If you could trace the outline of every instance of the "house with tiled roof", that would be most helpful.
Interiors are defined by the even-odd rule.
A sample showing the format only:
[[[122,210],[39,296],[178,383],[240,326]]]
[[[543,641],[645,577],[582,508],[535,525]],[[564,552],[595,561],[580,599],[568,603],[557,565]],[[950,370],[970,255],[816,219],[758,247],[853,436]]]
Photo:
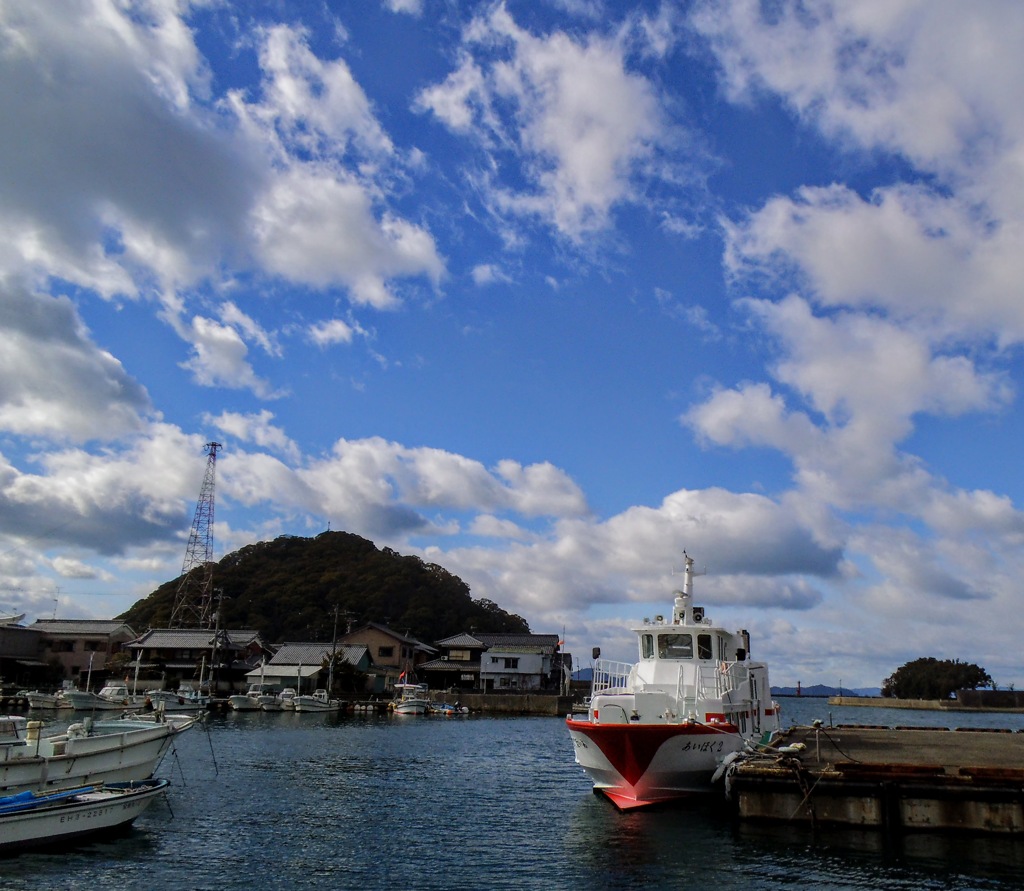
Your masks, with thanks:
[[[127,670],[133,674],[137,668],[140,675],[166,689],[177,689],[180,683],[194,683],[202,677],[205,684],[214,679],[214,695],[223,696],[238,691],[244,692],[247,673],[273,652],[262,640],[258,631],[248,629],[177,628],[173,629],[152,629],[124,646],[133,654]]]
[[[417,670],[432,689],[450,689],[485,692],[559,692],[562,678],[562,656],[558,634],[525,634],[464,632],[437,642],[440,657],[421,664]]]
[[[104,679],[111,669],[110,660],[121,651],[126,643],[135,637],[135,632],[125,623],[115,620],[73,619],[37,619],[29,628],[40,633],[39,646],[39,658],[42,662],[59,666],[64,678],[73,681],[84,689],[90,672],[95,680]]]
[[[339,643],[362,644],[367,647],[373,667],[372,688],[368,692],[379,694],[391,694],[404,671],[408,675],[418,674],[421,664],[436,657],[438,652],[435,648],[405,634],[399,633],[384,625],[371,622],[339,637]]]
[[[329,662],[332,653],[336,654],[334,685],[340,692],[364,693],[363,687],[373,675],[373,664],[366,644],[342,644],[293,642],[283,644],[268,662],[249,671],[247,677],[249,684],[263,684],[277,691],[290,687],[301,693],[308,693],[328,686]],[[358,680],[360,690],[345,689]]]

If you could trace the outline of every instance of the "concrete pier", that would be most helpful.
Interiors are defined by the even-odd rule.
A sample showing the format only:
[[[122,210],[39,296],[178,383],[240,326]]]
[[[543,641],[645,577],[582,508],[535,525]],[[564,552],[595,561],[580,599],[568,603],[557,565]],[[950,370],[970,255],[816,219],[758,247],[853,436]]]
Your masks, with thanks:
[[[928,728],[893,728],[841,725],[837,727],[793,728],[785,734],[770,756],[741,763],[728,777],[728,793],[742,819],[799,822],[811,824],[874,827],[892,832],[916,831],[958,831],[1024,835],[1024,733],[996,730]]]

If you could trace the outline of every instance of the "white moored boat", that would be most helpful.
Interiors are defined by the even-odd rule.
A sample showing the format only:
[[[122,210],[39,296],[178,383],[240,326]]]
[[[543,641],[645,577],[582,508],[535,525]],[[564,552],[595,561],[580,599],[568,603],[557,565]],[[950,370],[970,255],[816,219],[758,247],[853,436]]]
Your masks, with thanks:
[[[59,792],[37,793],[27,792],[12,796],[0,797],[0,853],[7,854],[42,847],[65,847],[71,842],[119,831],[130,825],[154,799],[164,794],[169,784],[167,779],[151,779],[138,782],[78,787]]]
[[[134,695],[129,692],[127,684],[121,683],[115,683],[104,686],[98,694],[90,691],[69,690],[64,693],[64,698],[75,710],[88,711],[110,711],[123,710],[127,708],[143,708],[146,704],[146,695]]]
[[[267,685],[261,684],[252,684],[246,693],[242,694],[233,694],[228,697],[229,706],[236,711],[257,711],[261,710],[261,704],[260,697],[269,692]]]
[[[53,709],[72,708],[71,703],[66,700],[63,690],[59,690],[53,693],[48,693],[36,690],[37,691],[29,691],[26,695],[30,709]]]
[[[343,705],[341,700],[329,698],[328,694],[326,689],[321,688],[316,690],[311,694],[298,695],[293,698],[293,709],[298,712],[339,711]]]
[[[749,635],[744,631],[731,633],[715,626],[692,601],[693,560],[685,554],[684,590],[676,592],[671,622],[659,617],[633,629],[638,637],[639,661],[633,664],[597,660],[587,714],[566,717],[576,761],[592,779],[595,786],[623,810],[709,791],[716,773],[730,754],[768,742],[780,728],[779,709],[771,699],[767,665],[749,660]]]
[[[281,711],[293,709],[293,701],[296,695],[295,688],[285,688],[279,693],[268,692],[257,697],[262,711]]]
[[[431,704],[427,684],[420,684],[405,683],[394,686],[399,695],[392,705],[393,713],[397,715],[426,715],[430,712]]]
[[[45,791],[102,782],[131,782],[149,778],[177,735],[191,727],[196,719],[185,715],[164,715],[158,712],[146,717],[136,716],[121,719],[97,720],[87,718],[82,722],[70,725],[64,732],[43,737],[41,722],[26,722],[22,716],[0,716],[0,795],[8,795],[23,791]]]
[[[209,706],[211,697],[189,685],[182,685],[175,691],[155,689],[146,691],[145,697],[154,708],[162,708],[167,712],[184,712],[205,711]]]

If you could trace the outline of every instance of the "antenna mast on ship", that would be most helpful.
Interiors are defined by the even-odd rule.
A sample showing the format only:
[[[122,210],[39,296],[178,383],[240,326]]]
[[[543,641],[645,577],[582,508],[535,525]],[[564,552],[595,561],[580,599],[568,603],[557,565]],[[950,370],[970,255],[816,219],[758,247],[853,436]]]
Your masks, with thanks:
[[[213,564],[212,556],[213,548],[214,498],[216,459],[221,444],[209,441],[205,446],[208,457],[206,470],[190,533],[182,569],[181,579],[176,593],[169,624],[170,628],[191,627],[210,628],[213,617],[213,592],[212,588]]]

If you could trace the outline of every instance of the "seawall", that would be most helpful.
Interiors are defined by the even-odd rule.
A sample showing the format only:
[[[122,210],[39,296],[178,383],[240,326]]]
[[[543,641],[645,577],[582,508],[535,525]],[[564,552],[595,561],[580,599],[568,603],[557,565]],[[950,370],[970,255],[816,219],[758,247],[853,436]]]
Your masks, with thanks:
[[[572,711],[573,698],[548,694],[492,694],[461,692],[457,693],[452,692],[443,695],[431,694],[435,700],[452,703],[457,699],[461,705],[469,708],[472,713],[480,713],[514,715],[564,716]]]
[[[993,699],[985,697],[975,697],[944,700],[925,700],[876,697],[834,696],[828,698],[829,705],[903,709],[918,710],[990,712],[1024,713],[1024,706],[1013,704],[1003,704],[1006,700]],[[985,691],[965,691],[973,693]],[[1008,702],[1017,701],[1015,697]]]

